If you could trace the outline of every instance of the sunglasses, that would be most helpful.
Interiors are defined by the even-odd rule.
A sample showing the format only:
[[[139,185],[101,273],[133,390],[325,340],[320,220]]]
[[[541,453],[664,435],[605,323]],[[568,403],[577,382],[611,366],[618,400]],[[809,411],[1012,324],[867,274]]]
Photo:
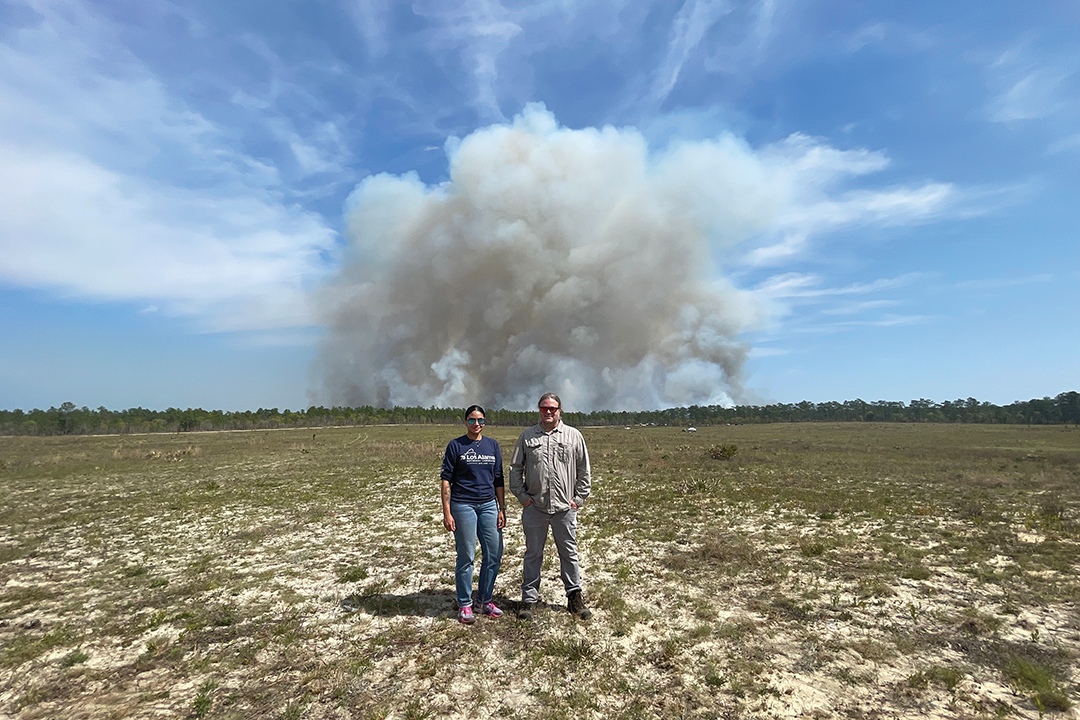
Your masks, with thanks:
[[[554,413],[556,412],[561,408],[555,407],[540,407],[539,410],[541,412]]]
[[[467,421],[468,425],[478,425],[483,426],[486,422],[484,418],[468,418]]]

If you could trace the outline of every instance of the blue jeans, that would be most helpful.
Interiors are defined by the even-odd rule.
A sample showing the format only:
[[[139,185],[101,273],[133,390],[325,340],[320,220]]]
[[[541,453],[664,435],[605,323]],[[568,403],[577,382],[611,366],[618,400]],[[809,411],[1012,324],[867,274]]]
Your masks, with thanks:
[[[500,568],[503,550],[502,530],[498,528],[498,509],[496,499],[479,503],[450,503],[451,514],[455,522],[455,541],[457,557],[455,575],[458,608],[465,607],[472,604],[472,581],[477,539],[479,538],[482,554],[482,561],[479,579],[479,600],[481,604],[492,599],[494,584]]]

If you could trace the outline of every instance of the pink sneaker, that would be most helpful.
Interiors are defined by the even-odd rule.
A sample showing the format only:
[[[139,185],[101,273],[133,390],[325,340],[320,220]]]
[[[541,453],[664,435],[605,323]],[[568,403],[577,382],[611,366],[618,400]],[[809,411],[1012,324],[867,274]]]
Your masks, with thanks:
[[[472,624],[475,620],[473,611],[471,605],[459,608],[458,615],[459,621],[464,624]]]
[[[503,616],[503,611],[496,606],[491,600],[482,604],[482,612],[485,616],[489,616],[493,618],[497,618]]]

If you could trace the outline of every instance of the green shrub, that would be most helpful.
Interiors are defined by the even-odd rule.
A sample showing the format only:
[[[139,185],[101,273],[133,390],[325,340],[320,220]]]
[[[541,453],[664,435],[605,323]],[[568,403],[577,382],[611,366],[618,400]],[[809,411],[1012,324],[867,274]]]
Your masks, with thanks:
[[[730,459],[736,455],[738,449],[736,445],[732,444],[726,444],[718,445],[714,444],[709,447],[708,453],[711,458],[715,460],[726,460]]]

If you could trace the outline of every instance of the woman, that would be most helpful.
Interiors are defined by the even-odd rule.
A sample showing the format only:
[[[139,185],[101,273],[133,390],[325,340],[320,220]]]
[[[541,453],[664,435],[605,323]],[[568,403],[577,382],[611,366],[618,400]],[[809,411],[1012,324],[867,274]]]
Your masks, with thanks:
[[[477,404],[466,409],[464,418],[466,434],[449,442],[444,455],[441,474],[443,518],[444,527],[455,534],[456,553],[456,590],[459,621],[468,625],[474,621],[472,602],[472,580],[477,539],[479,538],[483,558],[479,578],[479,596],[481,613],[496,618],[504,614],[492,601],[493,589],[500,566],[503,549],[502,530],[505,524],[505,493],[501,452],[497,441],[483,437],[485,410]]]

